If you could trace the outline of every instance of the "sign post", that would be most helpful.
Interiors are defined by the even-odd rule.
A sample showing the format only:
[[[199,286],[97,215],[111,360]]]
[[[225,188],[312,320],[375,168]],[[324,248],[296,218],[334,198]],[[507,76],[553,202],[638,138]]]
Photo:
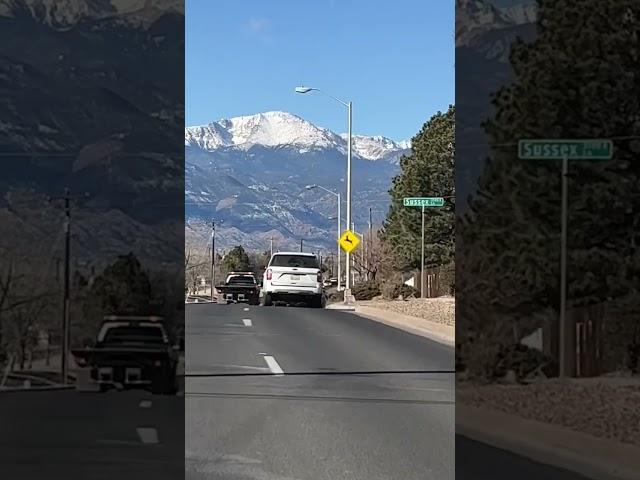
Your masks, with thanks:
[[[520,159],[529,160],[562,160],[561,197],[561,229],[560,284],[559,340],[559,375],[562,379],[567,376],[566,340],[567,327],[566,323],[567,277],[567,235],[568,201],[568,176],[569,160],[610,160],[613,155],[613,146],[611,140],[601,139],[562,139],[558,140],[532,139],[521,139],[518,144],[518,155]]]
[[[425,283],[424,272],[425,236],[424,228],[425,220],[425,207],[423,204],[421,211],[421,271],[421,283],[420,281],[421,298],[425,298]]]
[[[425,255],[425,234],[424,230],[425,224],[425,207],[444,207],[444,197],[405,197],[403,200],[403,205],[407,207],[421,207],[421,264],[420,273],[421,277],[420,282],[421,298],[425,298],[425,288],[424,267],[425,263],[424,259]]]

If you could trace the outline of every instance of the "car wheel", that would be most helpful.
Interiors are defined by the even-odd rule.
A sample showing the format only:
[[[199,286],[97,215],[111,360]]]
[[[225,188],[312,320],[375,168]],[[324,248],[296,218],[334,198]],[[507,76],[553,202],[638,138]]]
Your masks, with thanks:
[[[321,295],[317,295],[311,300],[311,304],[312,308],[323,308],[323,296]]]
[[[262,298],[262,306],[272,306],[272,298],[270,294],[266,293],[265,293]]]

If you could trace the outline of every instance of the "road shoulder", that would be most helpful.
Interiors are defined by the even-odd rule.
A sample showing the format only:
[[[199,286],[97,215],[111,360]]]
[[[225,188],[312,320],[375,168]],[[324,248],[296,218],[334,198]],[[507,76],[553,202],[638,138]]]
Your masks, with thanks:
[[[359,316],[414,334],[451,347],[455,346],[455,327],[437,323],[424,319],[388,310],[373,307],[369,305],[357,302],[353,307],[347,310]],[[341,310],[340,303],[336,307],[328,306],[328,308]]]
[[[640,469],[640,448],[632,445],[595,437],[563,427],[527,419],[489,409],[469,406],[457,403],[456,408],[456,434],[528,458],[537,462],[550,465],[577,473],[595,480],[637,480]]]

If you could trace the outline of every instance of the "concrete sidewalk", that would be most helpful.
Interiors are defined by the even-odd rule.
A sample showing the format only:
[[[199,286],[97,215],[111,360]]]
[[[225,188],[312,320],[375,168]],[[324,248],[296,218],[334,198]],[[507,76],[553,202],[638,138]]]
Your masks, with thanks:
[[[531,420],[493,410],[463,405],[458,403],[456,407],[456,434],[528,458],[537,462],[571,471],[595,480],[635,480],[639,478],[640,466],[640,448],[635,446],[580,433],[567,428]]]
[[[409,332],[452,347],[455,345],[455,327],[437,323],[417,317],[402,314],[389,310],[385,310],[356,302],[354,306],[347,307],[341,303],[334,304],[327,306],[327,308],[350,311],[358,315],[383,324]]]

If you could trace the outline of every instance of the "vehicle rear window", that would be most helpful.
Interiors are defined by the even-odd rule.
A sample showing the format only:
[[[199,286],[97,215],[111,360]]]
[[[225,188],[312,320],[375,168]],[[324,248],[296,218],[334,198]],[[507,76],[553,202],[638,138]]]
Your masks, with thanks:
[[[159,328],[155,328],[131,326],[123,327],[116,327],[107,329],[104,336],[104,343],[164,343],[163,331]]]
[[[319,268],[317,259],[315,256],[293,255],[275,255],[271,261],[270,266],[281,267],[309,268]]]
[[[245,275],[241,275],[243,276],[234,276],[229,278],[228,283],[231,284],[255,284],[255,278],[251,276]]]

